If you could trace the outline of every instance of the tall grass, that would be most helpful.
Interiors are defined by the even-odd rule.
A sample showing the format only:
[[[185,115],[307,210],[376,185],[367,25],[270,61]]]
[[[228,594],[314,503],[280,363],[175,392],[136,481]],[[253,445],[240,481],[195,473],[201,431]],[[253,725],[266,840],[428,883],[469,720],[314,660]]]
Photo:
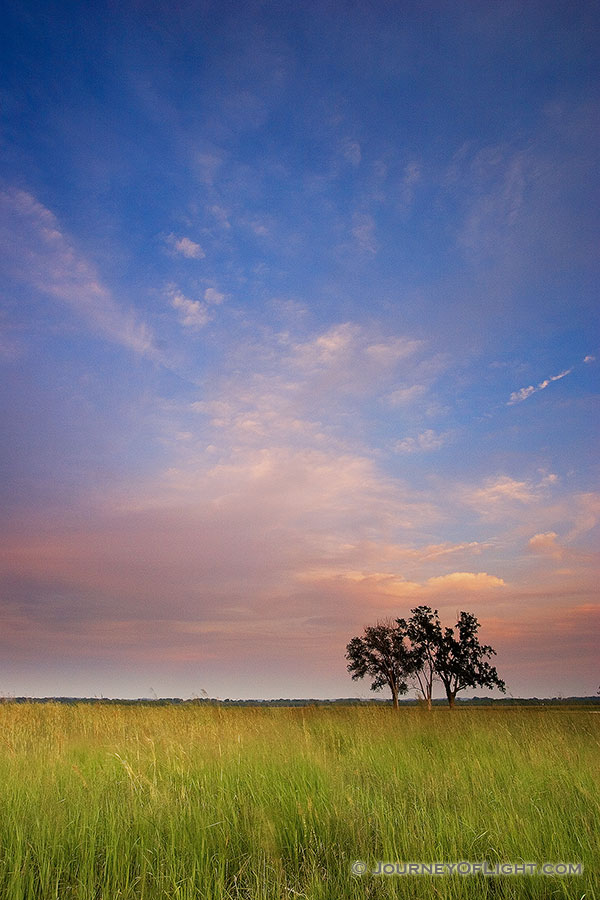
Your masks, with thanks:
[[[600,776],[600,715],[587,710],[485,709],[436,710],[364,708],[254,708],[49,705],[0,703],[0,895],[1,899],[154,900],[158,898],[248,898],[252,900],[350,898],[585,898],[599,900]],[[582,862],[586,870],[580,876],[355,876],[350,871],[351,861],[403,861]]]

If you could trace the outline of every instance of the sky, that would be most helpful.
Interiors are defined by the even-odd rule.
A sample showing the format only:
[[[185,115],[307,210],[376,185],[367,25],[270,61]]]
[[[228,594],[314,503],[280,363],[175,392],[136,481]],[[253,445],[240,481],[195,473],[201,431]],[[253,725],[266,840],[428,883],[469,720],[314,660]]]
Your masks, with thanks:
[[[598,245],[599,3],[352,0],[172,0],[77,3],[7,1],[0,41],[0,354],[2,415],[0,509],[0,693],[9,696],[203,696],[239,698],[371,696],[368,682],[353,682],[346,670],[345,647],[364,627],[430,604],[449,626],[463,609],[475,614],[511,696],[591,695],[600,685],[598,581]]]

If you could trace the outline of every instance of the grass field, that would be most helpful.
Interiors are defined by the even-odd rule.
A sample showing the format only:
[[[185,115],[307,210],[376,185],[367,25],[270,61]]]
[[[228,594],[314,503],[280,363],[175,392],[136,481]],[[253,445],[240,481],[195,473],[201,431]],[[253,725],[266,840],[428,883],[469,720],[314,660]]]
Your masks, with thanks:
[[[567,898],[600,900],[600,714],[586,709],[437,709],[430,713],[417,709],[359,708],[225,708],[205,706],[74,706],[0,703],[0,897],[4,900],[43,898],[111,900],[170,898],[311,898]],[[412,862],[582,862],[584,874],[568,876],[394,875],[351,874],[353,860]]]

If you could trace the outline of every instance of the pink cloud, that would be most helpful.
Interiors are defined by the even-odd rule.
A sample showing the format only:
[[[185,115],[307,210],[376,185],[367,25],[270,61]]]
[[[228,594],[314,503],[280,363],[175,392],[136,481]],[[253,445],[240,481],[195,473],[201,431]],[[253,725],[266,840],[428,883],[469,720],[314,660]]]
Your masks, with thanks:
[[[467,572],[454,572],[446,575],[430,578],[427,583],[430,587],[436,590],[447,590],[452,592],[471,591],[480,591],[504,586],[505,582],[502,578],[482,572],[477,573]]]
[[[529,539],[528,546],[532,552],[560,560],[564,553],[564,548],[560,546],[557,540],[557,536],[556,532],[548,532],[535,535]]]

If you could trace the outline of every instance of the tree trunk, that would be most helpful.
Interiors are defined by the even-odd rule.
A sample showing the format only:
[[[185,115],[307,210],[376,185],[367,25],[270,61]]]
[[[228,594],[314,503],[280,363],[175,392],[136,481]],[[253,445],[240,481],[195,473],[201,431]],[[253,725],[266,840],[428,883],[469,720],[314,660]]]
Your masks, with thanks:
[[[456,691],[452,691],[451,689],[446,689],[448,704],[451,709],[455,708],[455,703]]]
[[[431,711],[432,707],[432,700],[431,696],[427,696],[426,700],[427,702],[427,707],[428,711]]]
[[[396,687],[392,686],[391,689],[392,694],[393,708],[395,709],[399,709],[398,696],[398,691]]]

